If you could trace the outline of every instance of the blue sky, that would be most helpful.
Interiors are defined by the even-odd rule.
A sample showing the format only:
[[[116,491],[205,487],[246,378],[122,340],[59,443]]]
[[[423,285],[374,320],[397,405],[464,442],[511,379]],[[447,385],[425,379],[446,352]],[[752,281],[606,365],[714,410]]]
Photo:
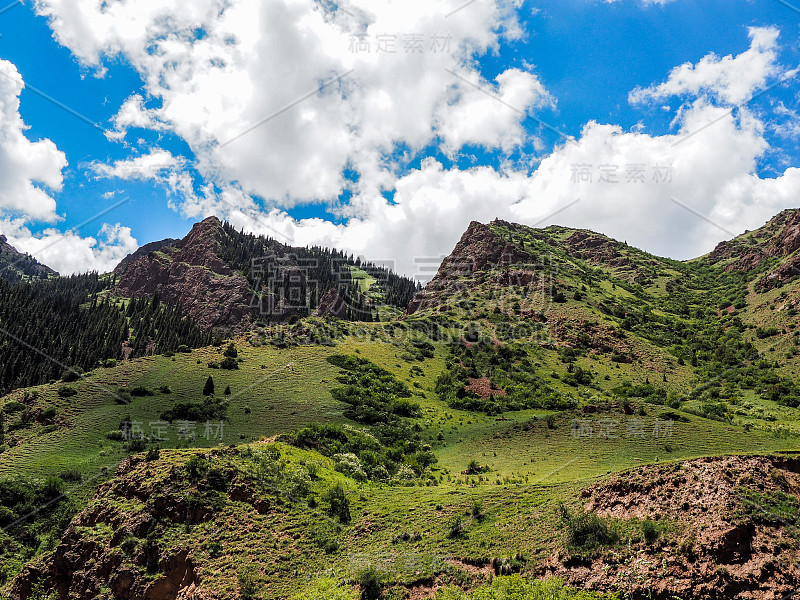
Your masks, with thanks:
[[[609,144],[644,141],[623,136],[631,131],[657,141],[682,131],[677,119],[701,99],[712,108],[733,108],[718,87],[732,84],[712,79],[698,90],[674,85],[672,93],[634,104],[630,91],[664,83],[678,65],[741,55],[751,49],[752,29],[776,28],[780,33],[763,73],[741,72],[754,80],[747,92],[756,95],[788,74],[787,81],[746,104],[747,117],[759,124],[731,123],[731,144],[753,145],[747,158],[719,181],[708,183],[706,195],[720,195],[696,209],[702,213],[723,215],[717,228],[703,224],[678,246],[670,246],[670,230],[646,249],[683,258],[711,249],[714,242],[757,225],[790,201],[793,182],[785,173],[799,161],[797,131],[791,133],[800,87],[791,70],[800,65],[800,13],[780,0],[673,0],[669,2],[566,0],[501,4],[480,0],[429,26],[421,16],[414,22],[420,31],[437,31],[461,18],[453,44],[473,39],[473,49],[449,57],[462,79],[440,72],[441,98],[426,87],[417,91],[435,109],[428,132],[401,139],[411,127],[399,113],[416,111],[410,99],[396,100],[397,121],[383,138],[367,133],[382,115],[359,117],[381,98],[397,96],[390,79],[409,77],[404,92],[415,102],[413,69],[386,63],[399,74],[385,81],[374,63],[369,74],[350,76],[351,90],[330,87],[227,147],[243,154],[230,157],[208,147],[225,143],[225,136],[288,104],[320,82],[345,72],[349,58],[340,48],[331,56],[330,40],[294,46],[271,29],[272,15],[282,14],[282,0],[242,3],[241,12],[258,11],[260,31],[251,32],[254,49],[265,39],[287,54],[279,61],[238,59],[225,54],[232,43],[217,48],[229,76],[242,85],[250,99],[232,108],[210,132],[197,133],[185,106],[216,105],[213,90],[202,97],[191,90],[208,75],[193,60],[206,49],[181,39],[186,22],[153,37],[132,31],[121,8],[113,35],[92,28],[90,3],[84,3],[83,22],[59,0],[50,0],[37,9],[28,1],[0,13],[0,58],[14,67],[26,86],[19,94],[19,115],[28,128],[21,133],[31,142],[50,141],[66,160],[60,188],[29,179],[57,203],[53,216],[42,220],[0,198],[0,225],[14,242],[64,271],[106,269],[138,243],[184,235],[193,221],[214,212],[243,227],[299,243],[337,244],[375,259],[397,258],[399,270],[410,271],[400,255],[430,256],[446,254],[467,222],[497,216],[533,223],[571,198],[566,191],[545,198],[544,187],[520,193],[531,179],[554,177],[565,140],[542,123],[580,140],[587,122],[619,126],[619,133],[607,132]],[[647,244],[652,234],[636,240],[637,221],[622,218],[618,208],[576,209],[551,221],[590,227]],[[330,16],[303,39],[338,28],[343,42],[361,30],[372,43],[395,13],[363,15],[357,2],[346,11],[363,19],[362,28],[347,29]],[[169,152],[171,167],[138,177],[121,177],[112,166],[162,151]],[[150,126],[114,125],[122,105],[135,94],[142,98],[140,109],[153,109]],[[326,149],[326,143],[340,133],[331,122],[346,113],[350,131],[363,127],[364,133]],[[503,73],[522,104],[500,103],[470,87],[467,78],[495,96],[502,95]],[[480,124],[461,132],[464,116],[507,111],[504,122]],[[498,200],[493,214],[493,176],[504,194],[530,193],[524,212],[514,201]],[[289,174],[280,157],[295,153],[320,166]],[[674,205],[664,225],[683,231],[681,219],[697,219]],[[174,56],[154,67],[152,59],[172,33]],[[451,201],[449,195],[483,189],[484,202]],[[101,226],[130,228],[101,248]],[[580,189],[573,196],[608,207],[605,192],[592,201],[593,189]],[[394,197],[404,206],[439,203],[392,217]],[[274,85],[286,67],[303,73],[277,90]],[[587,140],[583,161],[594,166],[610,161],[598,154],[594,161]],[[65,243],[39,250],[88,219]],[[214,21],[198,12],[195,21],[213,36]],[[169,7],[155,7],[151,23],[160,23]],[[185,69],[190,73],[178,82],[162,82]],[[640,191],[630,187],[614,193],[628,198]],[[285,3],[299,16],[303,5],[289,0]],[[441,2],[448,12],[466,3]],[[447,222],[431,228],[431,214]],[[119,206],[95,219],[97,214],[125,199]],[[451,216],[441,208],[454,202]],[[403,243],[420,237],[415,248]],[[419,69],[431,69],[420,56]],[[308,11],[322,10],[309,0]],[[97,165],[109,165],[104,177]],[[728,165],[724,152],[716,160]],[[739,180],[736,193],[727,190]],[[319,174],[320,184],[308,185]]]

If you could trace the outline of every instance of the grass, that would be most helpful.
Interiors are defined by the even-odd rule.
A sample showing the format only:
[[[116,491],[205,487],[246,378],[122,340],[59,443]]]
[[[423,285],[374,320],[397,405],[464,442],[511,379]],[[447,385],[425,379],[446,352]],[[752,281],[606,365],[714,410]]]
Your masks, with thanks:
[[[34,423],[7,433],[8,448],[0,454],[0,476],[23,472],[34,479],[71,470],[83,475],[83,486],[72,492],[81,505],[102,502],[126,517],[144,510],[147,502],[118,497],[88,500],[94,489],[128,453],[124,443],[106,438],[127,417],[150,430],[161,414],[179,403],[201,401],[205,380],[213,376],[218,398],[228,401],[223,439],[206,439],[201,428],[194,441],[180,440],[172,427],[166,440],[149,444],[163,449],[135,468],[142,485],[157,485],[171,468],[180,468],[197,452],[188,447],[220,449],[247,442],[254,453],[270,446],[261,442],[313,422],[354,424],[342,416],[346,406],[331,398],[340,370],[325,359],[334,353],[369,359],[405,383],[423,412],[413,432],[433,447],[437,460],[430,479],[397,486],[367,482],[359,484],[334,471],[332,461],[315,453],[278,445],[287,465],[301,470],[318,463],[302,503],[277,490],[259,490],[270,510],[257,510],[253,503],[226,500],[208,522],[167,524],[157,533],[164,548],[188,548],[202,558],[204,578],[222,597],[286,598],[309,584],[332,593],[329,583],[316,583],[332,572],[344,599],[361,573],[371,565],[388,585],[413,584],[444,573],[449,584],[469,584],[473,565],[503,564],[526,572],[570,544],[579,554],[634,537],[652,544],[670,532],[671,523],[644,521],[601,523],[590,516],[566,526],[558,509],[563,503],[578,516],[580,490],[610,474],[642,465],[733,454],[768,454],[798,450],[800,411],[762,398],[755,389],[735,388],[718,420],[697,415],[710,400],[705,392],[690,397],[689,391],[715,376],[679,362],[677,355],[694,345],[714,347],[718,330],[740,336],[735,341],[752,341],[760,352],[781,363],[774,370],[796,376],[800,358],[783,358],[794,343],[789,337],[757,339],[755,327],[791,327],[797,320],[768,308],[781,301],[780,290],[750,295],[742,317],[750,327],[739,330],[732,316],[689,316],[704,292],[703,265],[659,261],[626,246],[618,250],[630,263],[604,270],[558,251],[565,262],[556,279],[566,301],[547,305],[549,318],[564,325],[554,338],[528,347],[532,369],[554,389],[577,399],[576,408],[567,411],[523,410],[493,415],[450,408],[435,392],[437,378],[446,368],[449,347],[436,341],[432,358],[414,350],[402,336],[392,337],[387,323],[363,324],[373,341],[344,335],[332,346],[296,346],[283,349],[238,337],[239,369],[212,369],[208,363],[221,362],[226,344],[171,356],[146,357],[88,373],[84,379],[69,384],[78,393],[68,397],[58,394],[62,381],[15,392],[1,400],[9,410],[7,424],[27,410]],[[495,284],[481,273],[466,294],[403,321],[407,325],[445,318],[477,328],[489,340],[499,339],[503,327],[546,299],[525,296],[516,288],[498,302],[491,293]],[[631,397],[628,409],[616,389],[628,382],[638,385],[648,382],[672,395],[673,407]],[[579,336],[591,323],[600,341],[613,337],[636,358],[631,362],[612,362],[610,350]],[[745,489],[743,496],[797,521],[797,505],[784,497],[764,497]],[[669,288],[683,275],[692,275],[685,314],[671,306]],[[345,492],[350,519],[339,509],[329,519],[330,487],[339,484]],[[227,457],[241,475],[258,481],[257,462]],[[104,545],[111,539],[107,522],[80,533]],[[626,329],[621,316],[607,312],[612,303],[644,318]],[[740,284],[725,281],[715,305],[745,292]],[[592,374],[593,383],[569,385],[569,373],[579,368]],[[364,293],[377,294],[367,272],[352,270]],[[143,389],[127,406],[115,400],[118,390]],[[547,234],[564,244],[574,232],[551,227]],[[648,318],[663,324],[674,317],[678,326],[649,331]],[[489,468],[483,472],[463,473],[471,462]],[[529,234],[524,243],[541,251],[542,242]],[[183,490],[195,500],[209,490]],[[571,358],[563,350],[568,346],[579,349]],[[690,325],[696,336],[680,337]],[[675,420],[667,430],[663,414]]]

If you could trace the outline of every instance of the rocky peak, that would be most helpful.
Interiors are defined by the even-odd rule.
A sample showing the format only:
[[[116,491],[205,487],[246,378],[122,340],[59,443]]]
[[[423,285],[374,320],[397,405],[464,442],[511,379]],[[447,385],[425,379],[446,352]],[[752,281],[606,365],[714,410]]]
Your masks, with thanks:
[[[168,246],[174,245],[178,240],[170,238],[149,243],[139,248],[134,252],[128,255],[115,267],[114,272],[118,277],[122,275],[130,264],[145,256],[151,252],[156,252],[163,249]]]
[[[476,221],[471,222],[450,255],[444,259],[435,276],[422,292],[416,295],[408,305],[407,311],[410,315],[421,309],[428,308],[439,304],[441,297],[446,294],[452,283],[462,277],[468,277],[477,272],[489,269],[500,264],[510,264],[530,259],[530,255],[515,245],[506,241],[492,229],[492,225],[512,225],[495,219],[489,226]]]
[[[708,262],[714,263],[734,259],[725,266],[726,271],[745,271],[759,270],[772,258],[782,259],[778,265],[766,274],[760,282],[759,287],[769,287],[777,282],[784,281],[800,273],[800,257],[797,252],[800,248],[800,209],[789,209],[783,211],[774,217],[764,226],[753,232],[748,232],[732,240],[720,242],[706,258]]]
[[[158,291],[164,300],[176,302],[204,328],[244,329],[251,320],[249,283],[243,275],[236,272],[220,257],[224,232],[220,220],[215,217],[210,217],[194,225],[186,237],[170,245],[161,246],[159,253],[151,251],[129,262],[120,275],[116,291],[121,295],[131,297],[149,296]]]

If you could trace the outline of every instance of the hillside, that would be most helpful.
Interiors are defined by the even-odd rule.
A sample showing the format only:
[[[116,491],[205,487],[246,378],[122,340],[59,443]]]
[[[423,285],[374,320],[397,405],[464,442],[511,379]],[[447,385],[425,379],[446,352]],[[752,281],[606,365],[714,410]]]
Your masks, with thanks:
[[[399,599],[605,598],[778,600],[799,587],[798,558],[800,401],[797,350],[797,279],[772,277],[795,259],[791,239],[798,212],[791,211],[700,258],[683,262],[657,257],[595,232],[558,227],[535,229],[502,221],[472,223],[430,284],[409,299],[405,312],[392,307],[410,287],[342,254],[315,248],[287,259],[290,272],[312,254],[320,259],[318,307],[261,321],[248,315],[202,348],[160,351],[91,370],[79,378],[14,390],[1,399],[0,492],[3,557],[0,590],[14,600],[50,598],[259,599]],[[217,308],[210,286],[242,291],[286,309],[275,289],[254,286],[245,274],[255,255],[295,251],[210,219],[195,226],[187,238],[132,257],[102,291],[109,297],[150,294],[184,299],[179,310],[228,321],[237,307]],[[343,288],[324,276],[340,260],[348,267]],[[770,258],[737,262],[756,246]],[[367,306],[372,319],[352,319]],[[365,298],[348,296],[354,285]]]
[[[29,255],[20,252],[7,242],[7,238],[0,234],[0,278],[13,283],[25,280],[47,279],[58,275],[55,271],[37,261]]]
[[[176,302],[204,328],[241,332],[257,321],[278,322],[313,314],[333,292],[347,299],[345,313],[337,315],[355,321],[372,321],[405,305],[416,290],[414,283],[383,268],[362,262],[341,252],[318,248],[294,248],[265,237],[241,233],[214,217],[210,217],[195,225],[183,240],[158,242],[152,249],[127,257],[114,271],[118,278],[115,294],[124,297],[148,297],[157,292],[167,300]],[[366,279],[370,280],[366,288],[361,282]]]

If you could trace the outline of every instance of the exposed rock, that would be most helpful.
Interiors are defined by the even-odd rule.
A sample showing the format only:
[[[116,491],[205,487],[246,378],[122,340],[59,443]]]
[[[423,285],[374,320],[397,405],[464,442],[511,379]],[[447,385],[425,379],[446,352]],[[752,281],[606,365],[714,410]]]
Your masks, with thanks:
[[[420,310],[434,307],[441,303],[441,297],[452,296],[453,292],[458,292],[457,279],[471,276],[475,273],[499,265],[510,265],[532,259],[528,253],[505,241],[491,229],[490,225],[484,225],[476,221],[472,221],[452,252],[441,264],[436,275],[423,290],[412,299],[407,308],[407,313],[412,314]],[[496,224],[505,224],[501,221],[495,221]]]
[[[763,507],[753,506],[742,495],[746,489],[755,489],[760,494],[784,494],[800,499],[800,460],[772,457],[725,457],[700,459],[677,465],[649,466],[618,474],[584,491],[585,509],[607,518],[624,520],[649,518],[668,523],[670,534],[652,543],[642,542],[624,550],[612,549],[589,560],[572,561],[556,555],[540,568],[540,575],[553,575],[565,578],[569,584],[582,589],[619,592],[633,599],[670,600],[675,597],[702,600],[733,598],[745,600],[777,600],[795,591],[800,583],[800,571],[797,560],[800,555],[795,528],[769,516],[769,511]]]
[[[315,312],[315,316],[322,317],[327,316],[331,316],[342,319],[346,318],[347,314],[347,307],[345,302],[340,296],[335,288],[331,288],[322,298],[320,301],[319,306]]]
[[[152,242],[140,247],[134,252],[128,255],[114,268],[113,273],[119,277],[124,274],[129,265],[144,257],[152,252],[156,252],[168,246],[173,246],[178,240],[176,239],[168,238],[163,240]]]
[[[176,302],[204,328],[229,328],[235,331],[242,331],[250,323],[252,310],[250,306],[251,296],[249,283],[244,276],[233,271],[219,256],[222,232],[221,223],[216,217],[210,217],[195,225],[185,238],[171,245],[162,246],[161,252],[150,252],[124,266],[117,285],[117,293],[123,296],[134,297],[150,296],[157,291],[163,300]]]
[[[777,266],[768,268],[765,274],[757,283],[757,288],[761,290],[770,289],[800,274],[800,217],[800,210],[792,209],[781,212],[760,229],[750,233],[745,239],[741,236],[729,241],[722,241],[705,259],[711,263],[730,261],[725,267],[725,271],[739,271],[746,272],[765,269],[773,258],[780,259]]]

